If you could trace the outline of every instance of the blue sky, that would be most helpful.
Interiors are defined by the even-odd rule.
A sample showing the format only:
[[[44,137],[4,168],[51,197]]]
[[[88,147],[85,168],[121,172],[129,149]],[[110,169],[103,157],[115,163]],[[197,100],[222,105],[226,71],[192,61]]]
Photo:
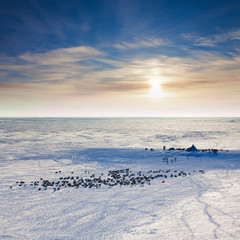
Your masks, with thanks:
[[[0,116],[74,116],[78,117],[85,116],[99,117],[114,116],[239,116],[240,96],[240,1],[152,1],[119,1],[35,0],[9,1],[1,0],[0,8]]]

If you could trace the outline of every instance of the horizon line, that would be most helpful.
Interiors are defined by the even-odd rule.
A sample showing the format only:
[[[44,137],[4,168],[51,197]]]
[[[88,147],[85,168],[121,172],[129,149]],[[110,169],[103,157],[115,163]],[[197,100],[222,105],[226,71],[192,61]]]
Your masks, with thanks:
[[[67,116],[65,117],[61,116],[52,117],[54,116],[48,117],[50,116],[42,116],[38,117],[34,116],[0,116],[0,119],[11,119],[15,118],[24,119],[28,119],[32,118],[39,119],[47,118],[52,119],[58,118],[61,119],[66,118],[71,119],[76,118],[93,118],[91,119],[104,118],[240,118],[240,116],[128,116],[98,116],[86,116],[78,117],[74,116],[74,117]]]

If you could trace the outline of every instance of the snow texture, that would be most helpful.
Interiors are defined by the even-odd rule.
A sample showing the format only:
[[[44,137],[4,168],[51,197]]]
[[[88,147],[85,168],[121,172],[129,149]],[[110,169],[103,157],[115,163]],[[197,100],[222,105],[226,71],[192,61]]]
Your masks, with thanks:
[[[240,239],[240,152],[239,148],[240,124],[239,118],[233,119],[0,119],[0,151],[0,239],[154,239]],[[72,186],[73,180],[78,178],[94,180],[94,178],[109,179],[109,183],[96,186]],[[164,151],[162,147],[189,147],[193,144],[199,149],[217,148],[225,151],[187,152],[182,150]],[[56,190],[54,186],[42,187],[43,179],[55,183],[69,177],[70,185]],[[135,183],[135,179],[144,176],[148,179]],[[116,183],[124,178],[129,184]],[[111,175],[109,171],[119,171],[115,175]],[[34,181],[39,181],[39,186],[32,185]],[[120,175],[119,180],[112,177]]]

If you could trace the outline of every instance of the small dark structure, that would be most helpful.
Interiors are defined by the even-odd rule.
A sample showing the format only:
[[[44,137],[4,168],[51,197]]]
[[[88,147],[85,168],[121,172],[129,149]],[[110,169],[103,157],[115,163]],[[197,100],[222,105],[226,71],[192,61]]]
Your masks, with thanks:
[[[195,152],[199,150],[193,145],[185,150],[188,152]]]

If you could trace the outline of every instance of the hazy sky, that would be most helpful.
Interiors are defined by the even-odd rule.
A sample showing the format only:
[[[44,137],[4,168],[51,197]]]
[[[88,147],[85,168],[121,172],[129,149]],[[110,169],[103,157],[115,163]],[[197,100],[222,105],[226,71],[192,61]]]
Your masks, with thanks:
[[[192,0],[186,1],[154,0],[1,0],[0,5],[0,117],[85,117],[150,116],[240,116],[240,0],[234,0]]]

